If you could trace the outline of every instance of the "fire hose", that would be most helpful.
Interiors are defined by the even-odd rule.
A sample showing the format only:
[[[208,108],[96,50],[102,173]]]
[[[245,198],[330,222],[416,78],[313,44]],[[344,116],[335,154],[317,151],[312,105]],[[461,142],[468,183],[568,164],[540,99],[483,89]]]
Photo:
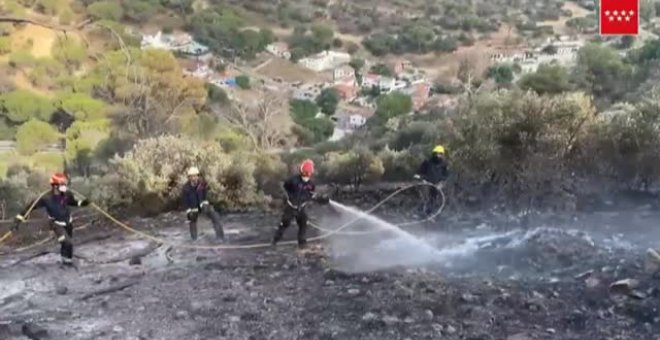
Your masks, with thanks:
[[[271,243],[261,243],[242,245],[203,245],[181,244],[175,244],[163,238],[155,236],[141,231],[121,221],[95,203],[91,203],[90,207],[124,230],[155,242],[156,243],[184,249],[217,250],[248,249],[264,248],[271,247]],[[436,212],[423,219],[399,224],[395,225],[400,227],[423,223],[432,220],[436,217],[441,214],[444,209],[446,200],[443,190],[432,184],[427,182],[420,182],[398,189],[376,204],[376,205],[364,212],[365,215],[370,214],[402,192],[414,188],[423,186],[430,187],[438,191],[442,199],[441,205]],[[345,223],[336,229],[325,229],[313,223],[309,223],[313,227],[325,233],[307,240],[311,242],[319,241],[334,235],[360,235],[371,234],[380,231],[362,231],[355,232],[343,231],[364,217],[360,216]],[[13,233],[10,231],[0,238],[0,245]],[[278,244],[287,245],[297,244],[296,241],[286,241]],[[25,215],[26,217],[33,209],[38,200],[37,198]],[[86,197],[74,190],[70,190],[75,194],[82,197]],[[40,198],[46,193],[42,193],[39,197]],[[43,239],[40,243],[46,243]],[[29,246],[22,249],[33,247]]]

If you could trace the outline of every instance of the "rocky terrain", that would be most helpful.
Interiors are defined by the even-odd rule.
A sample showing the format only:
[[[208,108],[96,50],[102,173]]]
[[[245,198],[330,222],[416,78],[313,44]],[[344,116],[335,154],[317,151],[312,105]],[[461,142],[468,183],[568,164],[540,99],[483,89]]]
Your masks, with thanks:
[[[319,244],[306,253],[289,246],[248,250],[191,250],[159,245],[122,231],[100,217],[82,219],[92,224],[77,233],[78,270],[59,268],[53,242],[19,252],[10,252],[0,257],[0,339],[266,339],[439,339],[502,340],[559,339],[660,339],[660,279],[654,276],[655,264],[646,261],[646,248],[660,243],[660,232],[656,227],[660,214],[649,206],[617,212],[579,214],[563,222],[536,221],[526,229],[482,218],[450,216],[431,224],[409,228],[438,251],[418,258],[419,247],[397,241],[397,237],[337,236]],[[279,216],[253,213],[224,216],[230,244],[267,243]],[[152,218],[132,218],[130,224],[175,244],[190,243],[182,214],[167,214]],[[196,244],[214,245],[211,226],[202,223],[205,233]],[[338,215],[315,211],[324,227],[333,228],[327,222]],[[379,258],[377,271],[363,265],[368,258]],[[286,234],[290,240],[295,236],[295,227]],[[336,253],[342,244],[350,252]],[[385,209],[393,219],[394,209]],[[385,243],[396,245],[388,250]]]

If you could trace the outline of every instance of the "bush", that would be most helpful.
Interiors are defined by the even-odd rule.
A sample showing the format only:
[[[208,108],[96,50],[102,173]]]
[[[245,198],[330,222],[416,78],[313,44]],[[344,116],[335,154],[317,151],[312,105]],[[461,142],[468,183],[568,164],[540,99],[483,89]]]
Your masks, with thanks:
[[[383,180],[392,181],[403,181],[410,180],[417,171],[422,160],[421,157],[416,157],[411,151],[396,151],[386,148],[377,155],[382,160],[384,169]]]
[[[31,119],[19,127],[16,134],[17,148],[20,153],[25,155],[29,155],[33,154],[41,148],[55,143],[59,140],[60,135],[54,127],[45,122],[34,119]]]
[[[369,150],[362,148],[358,148],[345,153],[332,153],[328,155],[327,159],[323,164],[323,177],[335,183],[345,184],[349,184],[357,191],[362,184],[376,181],[380,179],[384,172],[383,162]]]
[[[107,111],[107,104],[102,101],[95,99],[84,93],[65,93],[59,95],[56,101],[60,109],[66,112],[72,116],[77,120],[86,121],[98,120],[106,117]]]
[[[58,153],[48,152],[37,152],[30,157],[30,163],[32,169],[37,169],[42,170],[49,173],[60,171],[64,168],[64,154],[57,152]]]
[[[0,55],[4,55],[10,53],[11,51],[12,46],[11,45],[11,38],[8,36],[0,36]]]
[[[33,66],[35,59],[30,50],[25,49],[21,49],[11,53],[9,57],[9,63],[13,68],[29,67]]]
[[[14,123],[21,123],[31,119],[39,119],[45,121],[49,121],[55,109],[50,100],[30,91],[24,90],[16,90],[11,92],[0,95],[0,104],[5,113],[5,117]]]
[[[25,166],[10,166],[6,173],[6,177],[0,180],[0,199],[5,205],[9,216],[20,212],[30,201],[34,199],[43,192],[48,189],[48,178],[49,174],[40,170],[32,170]]]
[[[122,18],[123,14],[123,10],[118,2],[106,1],[102,1],[93,3],[87,7],[87,11],[91,17],[101,20],[107,20],[118,21]]]
[[[186,169],[194,165],[200,167],[211,189],[209,195],[210,201],[227,209],[238,209],[264,203],[264,198],[258,190],[255,174],[256,165],[254,160],[244,153],[227,154],[218,144],[212,143],[201,144],[192,140],[169,136],[140,140],[132,150],[122,157],[116,156],[110,163],[110,171],[101,181],[100,189],[93,193],[95,201],[100,202],[109,207],[134,205],[158,211],[169,208],[173,208],[179,205],[182,184],[186,181]]]
[[[442,130],[449,141],[449,153],[453,179],[461,185],[463,189],[480,196],[484,193],[507,199],[513,208],[526,208],[532,205],[542,206],[548,200],[565,199],[566,190],[573,185],[572,167],[575,148],[586,132],[586,127],[593,123],[596,113],[589,98],[580,94],[575,94],[551,97],[541,97],[533,93],[521,93],[516,90],[481,95],[461,105],[456,115],[443,122]]]
[[[237,76],[235,80],[238,87],[242,89],[248,89],[251,87],[250,83],[250,79],[248,76],[244,75],[239,75],[241,76]]]

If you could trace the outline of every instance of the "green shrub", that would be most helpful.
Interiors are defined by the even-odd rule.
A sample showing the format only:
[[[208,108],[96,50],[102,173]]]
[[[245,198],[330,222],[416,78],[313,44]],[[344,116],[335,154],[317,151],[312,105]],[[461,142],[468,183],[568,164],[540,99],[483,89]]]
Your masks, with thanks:
[[[12,67],[17,68],[26,67],[32,67],[35,61],[35,59],[30,50],[25,49],[21,49],[11,53],[9,56],[9,63]]]
[[[64,156],[62,153],[44,152],[37,152],[30,157],[31,169],[37,169],[42,170],[49,173],[58,171],[62,171],[64,167]]]
[[[91,17],[100,20],[110,20],[117,21],[121,19],[123,15],[123,10],[121,6],[118,2],[108,1],[99,1],[91,4],[87,7],[87,11]]]
[[[60,135],[55,128],[48,124],[48,123],[33,119],[31,119],[19,127],[16,134],[17,148],[20,153],[24,155],[31,155],[38,151],[41,148],[58,142]]]
[[[378,154],[378,158],[381,159],[384,167],[383,180],[392,181],[405,181],[410,180],[417,171],[422,161],[422,157],[418,154],[415,155],[408,151],[396,151],[386,148]]]
[[[27,90],[16,90],[11,92],[0,95],[0,104],[5,113],[5,117],[14,123],[22,123],[30,119],[39,119],[45,121],[49,121],[55,109],[55,108],[49,99]]]
[[[8,36],[0,36],[0,55],[4,55],[10,53],[12,48],[11,43],[11,38]]]
[[[385,170],[382,161],[369,150],[362,148],[358,148],[345,153],[330,153],[323,164],[323,177],[334,183],[347,184],[358,190],[362,184],[376,181],[380,179]]]
[[[132,150],[121,157],[117,156],[110,161],[108,174],[101,178],[99,188],[92,194],[95,200],[109,207],[134,205],[141,206],[148,206],[156,211],[179,205],[181,188],[186,179],[186,169],[193,165],[199,167],[210,187],[209,200],[227,209],[239,209],[264,203],[264,198],[258,189],[255,174],[256,163],[247,154],[241,153],[228,154],[216,143],[203,144],[189,139],[167,136],[138,141]]]

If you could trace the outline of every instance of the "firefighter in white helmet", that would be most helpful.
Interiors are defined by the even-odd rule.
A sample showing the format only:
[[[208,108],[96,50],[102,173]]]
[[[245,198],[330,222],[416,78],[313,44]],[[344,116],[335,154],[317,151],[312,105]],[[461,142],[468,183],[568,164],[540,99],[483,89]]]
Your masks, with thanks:
[[[188,179],[183,188],[183,199],[187,209],[187,216],[189,223],[190,233],[192,240],[197,240],[197,220],[200,213],[205,214],[211,220],[218,240],[224,241],[224,232],[220,221],[220,217],[217,211],[212,207],[207,199],[208,189],[207,185],[201,176],[198,168],[193,166],[189,168],[187,173]]]

